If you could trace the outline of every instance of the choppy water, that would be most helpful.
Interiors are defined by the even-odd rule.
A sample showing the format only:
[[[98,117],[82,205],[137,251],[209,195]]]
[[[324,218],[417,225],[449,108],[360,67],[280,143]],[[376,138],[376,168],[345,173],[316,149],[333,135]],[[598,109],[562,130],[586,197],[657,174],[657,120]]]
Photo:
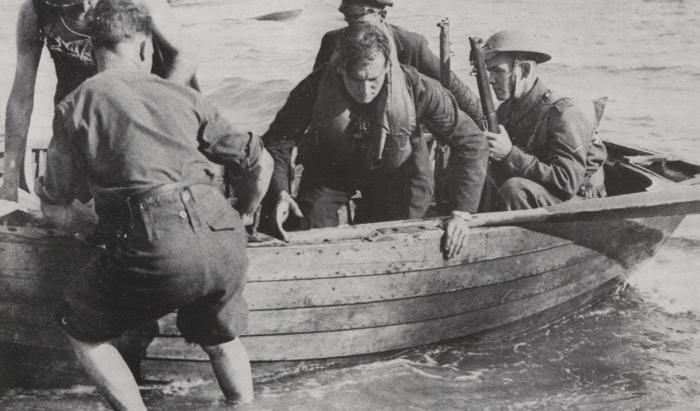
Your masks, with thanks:
[[[385,360],[337,369],[328,369],[256,386],[257,403],[245,409],[347,410],[361,409],[700,409],[700,297],[700,217],[689,217],[653,261],[632,275],[627,289],[564,322],[504,344],[450,343],[404,352]],[[695,111],[700,105],[700,2],[665,0],[520,0],[463,1],[457,0],[400,0],[390,12],[390,21],[426,35],[435,51],[438,43],[437,21],[449,15],[451,22],[455,71],[472,85],[467,66],[467,35],[486,37],[494,31],[514,27],[535,33],[555,59],[541,67],[549,85],[583,99],[607,94],[610,98],[603,129],[606,138],[647,147],[696,160],[700,158]],[[238,125],[262,133],[293,85],[309,72],[323,32],[343,25],[335,0],[314,0],[297,20],[282,22],[240,21],[200,5],[175,9],[189,38],[198,44],[201,62],[199,74],[203,89]],[[84,386],[68,390],[13,390],[0,397],[0,408],[27,409],[104,409],[97,395]],[[161,410],[226,408],[214,383],[192,381],[143,391],[149,406]],[[18,0],[2,0],[0,22],[0,100],[6,101],[14,68],[14,23]],[[32,138],[36,145],[44,144],[50,122],[52,87],[51,66],[42,64]]]

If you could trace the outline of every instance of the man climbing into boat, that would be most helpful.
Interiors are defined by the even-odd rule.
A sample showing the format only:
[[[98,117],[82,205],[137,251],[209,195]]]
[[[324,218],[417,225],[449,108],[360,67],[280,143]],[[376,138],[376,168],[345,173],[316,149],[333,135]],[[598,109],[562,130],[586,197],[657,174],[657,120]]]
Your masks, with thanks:
[[[358,189],[362,196],[356,211],[356,222],[373,222],[424,217],[432,201],[434,182],[427,144],[417,124],[425,124],[437,139],[450,146],[452,151],[447,171],[450,190],[449,196],[452,215],[445,223],[444,252],[453,257],[464,244],[468,230],[468,213],[476,211],[484,179],[488,154],[486,139],[474,122],[458,108],[455,98],[436,81],[421,74],[414,68],[399,64],[390,36],[382,26],[357,22],[343,31],[332,60],[308,76],[290,94],[289,101],[311,105],[311,113],[299,117],[285,128],[271,128],[263,138],[266,146],[275,160],[275,171],[267,196],[274,206],[270,216],[278,231],[284,236],[282,225],[291,211],[301,219],[299,229],[335,226],[339,223],[337,211]],[[300,146],[304,169],[296,202],[290,195],[289,174],[292,148]]]
[[[17,38],[16,42],[17,54],[15,75],[6,110],[4,168],[3,183],[0,189],[0,199],[18,201],[18,188],[29,189],[23,172],[23,165],[31,116],[33,109],[36,78],[44,43],[49,51],[55,67],[57,82],[54,98],[55,105],[87,78],[97,73],[93,55],[93,48],[88,30],[92,8],[97,0],[25,0],[20,9],[16,28]],[[148,9],[153,21],[156,43],[167,59],[153,66],[157,74],[180,83],[194,83],[195,60],[187,49],[167,0],[139,0]],[[160,51],[156,57],[161,57]]]
[[[431,51],[427,39],[422,35],[386,22],[387,7],[393,7],[393,0],[342,0],[339,9],[348,25],[361,22],[384,26],[391,36],[396,48],[399,63],[414,67],[418,72],[433,79],[440,80],[440,62],[437,56]],[[461,110],[472,118],[476,124],[481,124],[482,114],[478,96],[451,71],[448,88],[455,97]],[[336,44],[342,33],[342,28],[325,33],[314,64],[314,70],[329,62],[334,52]],[[282,117],[276,121],[284,121]]]
[[[243,292],[247,265],[246,236],[242,221],[250,219],[268,185],[274,163],[256,136],[235,129],[195,90],[151,74],[152,42],[151,20],[146,8],[129,0],[101,0],[97,3],[92,31],[98,73],[80,85],[56,106],[55,133],[49,148],[46,175],[37,182],[37,193],[42,201],[42,211],[48,219],[64,229],[72,222],[70,203],[76,199],[84,202],[93,196],[99,221],[97,230],[106,241],[106,249],[100,257],[72,279],[65,290],[58,317],[83,368],[116,409],[145,409],[132,373],[110,340],[178,309],[177,327],[188,342],[200,344],[209,356],[221,389],[229,400],[252,401],[253,393],[249,359],[238,337],[246,328],[248,311]],[[248,189],[239,193],[238,214],[212,183],[214,171],[211,161],[238,170]]]
[[[508,210],[534,208],[555,204],[575,198],[605,197],[603,164],[607,155],[603,142],[598,138],[596,128],[580,108],[575,105],[570,98],[564,97],[549,89],[539,76],[538,65],[550,60],[550,55],[539,51],[533,39],[523,33],[515,31],[501,31],[490,37],[484,45],[489,81],[498,100],[503,101],[496,112],[500,125],[500,133],[486,132],[489,144],[492,163],[491,172],[497,191],[495,208]]]

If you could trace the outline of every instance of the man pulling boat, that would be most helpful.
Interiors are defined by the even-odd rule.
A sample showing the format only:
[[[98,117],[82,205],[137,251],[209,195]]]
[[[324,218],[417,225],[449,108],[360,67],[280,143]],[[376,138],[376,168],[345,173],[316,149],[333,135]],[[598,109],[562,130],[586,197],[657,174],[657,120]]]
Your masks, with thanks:
[[[464,244],[468,226],[468,213],[476,211],[484,179],[487,160],[487,142],[475,123],[459,109],[454,97],[436,81],[420,74],[415,68],[399,64],[391,37],[382,26],[358,22],[343,30],[331,62],[312,73],[291,92],[287,105],[308,105],[312,108],[283,128],[271,127],[262,139],[275,160],[275,169],[268,198],[275,203],[271,218],[284,235],[283,224],[291,209],[300,219],[300,229],[335,226],[339,223],[337,211],[359,189],[363,197],[357,207],[357,222],[370,222],[424,217],[432,201],[434,181],[427,144],[420,131],[419,124],[425,124],[432,133],[452,149],[448,170],[452,216],[446,222],[445,253],[454,256]],[[300,145],[304,170],[296,202],[290,195],[289,174],[292,149]]]
[[[501,133],[485,132],[489,142],[492,175],[498,191],[496,208],[510,210],[542,207],[579,197],[586,198],[605,197],[603,164],[607,156],[605,147],[597,135],[596,127],[571,100],[550,90],[539,76],[537,67],[551,58],[548,54],[539,51],[533,40],[523,33],[515,31],[501,31],[490,37],[483,46],[490,83],[498,100],[503,102],[496,111]]]
[[[247,265],[246,236],[241,217],[211,182],[215,171],[209,160],[240,171],[249,188],[239,194],[239,209],[244,217],[253,213],[267,188],[273,162],[255,136],[236,130],[195,90],[150,74],[152,50],[152,22],[145,8],[129,0],[99,0],[92,29],[98,73],[84,82],[57,105],[54,136],[49,148],[46,174],[37,187],[44,214],[61,228],[71,221],[69,204],[76,199],[86,201],[93,196],[99,220],[98,231],[107,246],[101,256],[70,280],[57,315],[82,366],[116,409],[144,409],[135,380],[110,340],[178,309],[177,326],[188,342],[199,344],[208,354],[220,386],[229,400],[252,401],[253,391],[248,356],[238,337],[246,328],[248,309],[243,294]]]

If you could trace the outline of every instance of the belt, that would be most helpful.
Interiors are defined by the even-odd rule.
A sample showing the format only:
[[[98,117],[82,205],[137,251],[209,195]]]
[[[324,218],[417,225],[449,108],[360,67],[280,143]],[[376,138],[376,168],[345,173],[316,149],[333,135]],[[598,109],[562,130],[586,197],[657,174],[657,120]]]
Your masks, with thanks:
[[[210,181],[200,181],[185,180],[177,182],[169,183],[160,185],[138,192],[127,197],[125,201],[130,208],[133,202],[139,202],[154,196],[160,194],[181,189],[185,189],[191,186],[198,185],[211,185]]]

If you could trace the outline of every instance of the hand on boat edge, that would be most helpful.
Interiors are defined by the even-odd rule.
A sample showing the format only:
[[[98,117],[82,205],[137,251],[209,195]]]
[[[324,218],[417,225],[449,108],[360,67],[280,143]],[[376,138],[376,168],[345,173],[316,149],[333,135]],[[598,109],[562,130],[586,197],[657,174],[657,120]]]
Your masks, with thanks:
[[[278,196],[275,208],[275,225],[280,237],[283,241],[288,242],[289,238],[287,233],[283,227],[289,216],[290,210],[298,217],[302,219],[303,215],[299,206],[287,191],[281,191]]]
[[[452,215],[442,222],[441,227],[445,232],[441,241],[441,247],[445,257],[448,258],[452,258],[460,253],[466,244],[469,233],[469,221],[471,220],[471,216],[469,213],[460,211],[453,211]]]

